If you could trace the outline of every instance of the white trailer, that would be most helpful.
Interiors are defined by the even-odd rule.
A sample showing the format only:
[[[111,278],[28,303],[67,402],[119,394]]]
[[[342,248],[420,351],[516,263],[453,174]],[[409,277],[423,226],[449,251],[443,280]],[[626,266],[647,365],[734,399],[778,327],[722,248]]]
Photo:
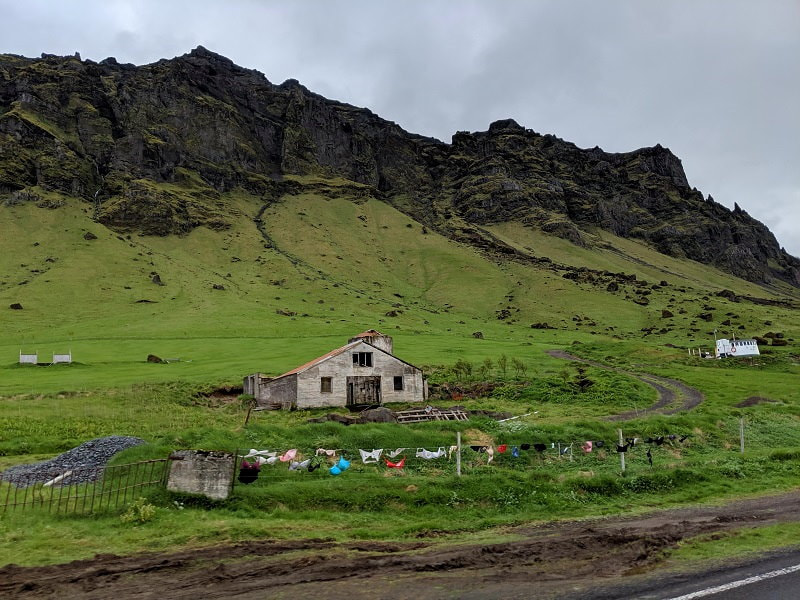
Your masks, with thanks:
[[[717,358],[751,356],[756,356],[760,355],[759,349],[756,341],[752,339],[742,340],[729,340],[724,338],[716,340],[716,346],[715,353]]]

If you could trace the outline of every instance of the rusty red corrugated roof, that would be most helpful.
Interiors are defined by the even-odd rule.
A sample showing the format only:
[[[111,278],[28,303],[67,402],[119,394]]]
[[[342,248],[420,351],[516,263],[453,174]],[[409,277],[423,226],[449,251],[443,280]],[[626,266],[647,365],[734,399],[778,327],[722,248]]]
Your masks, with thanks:
[[[275,378],[278,379],[289,375],[296,374],[321,362],[329,358],[339,355],[360,342],[351,342],[346,345],[331,351],[321,356],[295,368]]]

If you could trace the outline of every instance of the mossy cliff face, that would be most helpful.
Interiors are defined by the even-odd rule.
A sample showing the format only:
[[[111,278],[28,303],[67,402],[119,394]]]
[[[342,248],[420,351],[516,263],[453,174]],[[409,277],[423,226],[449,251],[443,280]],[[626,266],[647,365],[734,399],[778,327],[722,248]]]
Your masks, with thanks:
[[[644,239],[664,253],[705,262],[756,282],[779,278],[800,286],[800,261],[786,254],[766,227],[739,209],[729,210],[689,186],[679,159],[661,146],[612,155],[597,148],[585,150],[550,135],[540,135],[509,120],[493,123],[486,132],[454,134],[451,145],[412,134],[366,110],[322,98],[293,80],[275,86],[258,72],[238,67],[229,60],[199,47],[186,55],[144,66],[122,65],[111,59],[96,63],[73,57],[42,56],[39,60],[0,54],[0,197],[34,186],[94,202],[96,218],[109,226],[160,235],[184,233],[198,226],[227,227],[225,209],[218,194],[239,187],[259,196],[285,189],[284,175],[340,178],[362,184],[369,193],[391,202],[425,224],[450,234],[472,227],[468,240],[485,224],[517,220],[583,245],[585,227],[598,226],[622,236]]]

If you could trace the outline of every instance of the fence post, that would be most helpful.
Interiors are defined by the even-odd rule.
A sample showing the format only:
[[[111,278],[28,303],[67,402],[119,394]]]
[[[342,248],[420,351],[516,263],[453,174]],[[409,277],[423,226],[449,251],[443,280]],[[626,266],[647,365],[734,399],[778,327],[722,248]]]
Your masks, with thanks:
[[[457,433],[457,443],[456,466],[456,473],[459,478],[461,475],[461,433],[459,430]]]
[[[621,470],[624,474],[626,468],[625,463],[625,452],[619,452],[621,464]],[[619,447],[623,446],[624,442],[623,435],[621,428],[616,431],[618,431]]]
[[[235,483],[237,476],[237,467],[239,463],[239,451],[238,447],[235,451],[233,458],[233,464],[231,480],[229,490],[229,495],[232,495],[235,487]]]
[[[745,443],[744,436],[744,418],[740,418],[739,421],[740,446],[740,453],[744,454],[744,447]]]

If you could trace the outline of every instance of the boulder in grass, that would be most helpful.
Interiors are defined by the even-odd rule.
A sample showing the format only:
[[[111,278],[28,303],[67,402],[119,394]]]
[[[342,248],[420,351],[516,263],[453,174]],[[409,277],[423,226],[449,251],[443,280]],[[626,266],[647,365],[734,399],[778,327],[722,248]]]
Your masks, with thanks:
[[[397,421],[395,414],[393,411],[385,407],[377,407],[372,409],[368,409],[362,412],[359,416],[359,423],[396,423]]]

